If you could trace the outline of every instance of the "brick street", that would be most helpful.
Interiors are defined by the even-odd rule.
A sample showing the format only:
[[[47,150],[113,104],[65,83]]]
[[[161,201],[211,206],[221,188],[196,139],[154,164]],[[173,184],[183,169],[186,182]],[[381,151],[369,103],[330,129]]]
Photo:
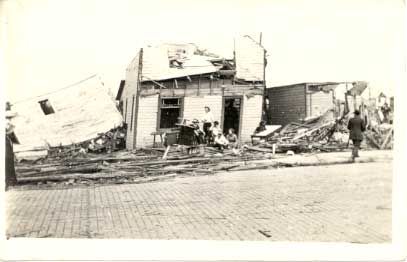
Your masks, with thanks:
[[[7,203],[7,233],[9,237],[99,238],[176,239],[239,240],[296,241],[331,241],[359,243],[378,243],[391,241],[391,200],[392,162],[384,163],[362,163],[346,165],[320,166],[219,173],[215,175],[203,176],[185,176],[157,182],[137,184],[76,186],[64,189],[53,188],[47,189],[34,189],[14,188],[6,193]]]

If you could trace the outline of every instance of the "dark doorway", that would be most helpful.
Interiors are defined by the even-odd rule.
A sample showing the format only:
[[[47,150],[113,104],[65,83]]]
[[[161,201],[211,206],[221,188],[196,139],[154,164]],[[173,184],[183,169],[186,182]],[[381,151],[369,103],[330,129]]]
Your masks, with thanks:
[[[235,130],[235,135],[239,136],[241,108],[242,108],[242,98],[240,97],[225,97],[224,100],[224,109],[223,130],[226,134],[231,127]]]

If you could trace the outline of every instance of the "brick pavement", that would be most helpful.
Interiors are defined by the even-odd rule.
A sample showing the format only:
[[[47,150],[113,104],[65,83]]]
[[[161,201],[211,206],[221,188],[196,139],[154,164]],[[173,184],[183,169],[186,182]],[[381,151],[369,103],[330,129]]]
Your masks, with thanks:
[[[180,239],[240,240],[303,241],[337,241],[363,243],[391,241],[391,197],[392,163],[367,163],[361,164],[246,171],[205,176],[179,177],[171,180],[142,184],[96,185],[58,189],[37,189],[29,190],[16,188],[6,192],[7,204],[7,234],[11,237],[100,238]]]

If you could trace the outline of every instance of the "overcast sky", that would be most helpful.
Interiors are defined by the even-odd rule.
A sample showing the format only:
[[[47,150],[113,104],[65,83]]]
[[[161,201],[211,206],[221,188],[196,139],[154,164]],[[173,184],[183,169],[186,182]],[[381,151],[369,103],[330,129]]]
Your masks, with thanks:
[[[263,44],[268,51],[267,86],[313,81],[343,81],[364,80],[369,81],[374,90],[384,89],[390,93],[400,83],[404,68],[404,5],[402,0],[320,0],[300,1],[282,0],[218,1],[213,0],[176,1],[114,1],[72,0],[67,1],[49,0],[11,0],[2,2],[1,13],[2,36],[6,59],[5,83],[8,100],[14,101],[58,89],[99,72],[107,86],[116,92],[120,81],[124,76],[125,68],[141,46],[162,42],[193,42],[223,56],[232,56],[234,36],[248,34],[256,38],[263,32]]]

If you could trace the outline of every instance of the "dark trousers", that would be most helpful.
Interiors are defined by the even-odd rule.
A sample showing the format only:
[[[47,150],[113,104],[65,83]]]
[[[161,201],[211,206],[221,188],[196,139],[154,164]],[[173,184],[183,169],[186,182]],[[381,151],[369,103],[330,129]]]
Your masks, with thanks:
[[[6,166],[5,175],[6,181],[5,186],[6,191],[8,187],[17,184],[16,174],[15,173],[14,160],[13,145],[9,138],[7,136],[6,139],[6,145],[5,168]]]
[[[210,140],[211,136],[210,126],[211,128],[211,123],[204,123],[203,126],[203,130],[205,134],[205,139],[207,144]]]
[[[359,154],[358,153],[360,148],[361,142],[361,140],[352,139],[353,145],[352,154],[352,158],[360,157],[359,156]]]

